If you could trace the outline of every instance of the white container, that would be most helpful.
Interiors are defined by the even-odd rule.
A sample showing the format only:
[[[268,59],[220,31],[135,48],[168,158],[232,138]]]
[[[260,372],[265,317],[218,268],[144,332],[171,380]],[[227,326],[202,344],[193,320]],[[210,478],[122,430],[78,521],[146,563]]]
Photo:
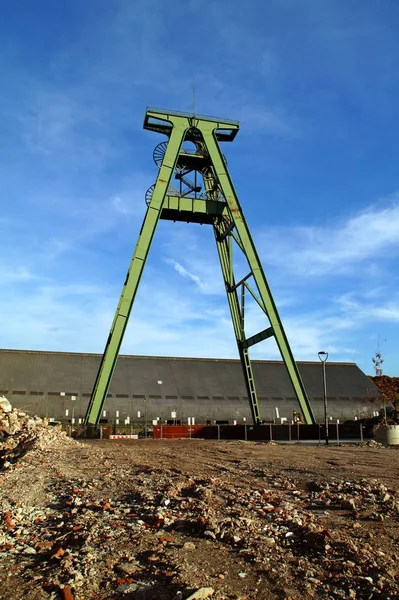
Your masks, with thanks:
[[[374,439],[379,442],[385,445],[399,445],[399,425],[382,425],[377,428],[374,433]]]

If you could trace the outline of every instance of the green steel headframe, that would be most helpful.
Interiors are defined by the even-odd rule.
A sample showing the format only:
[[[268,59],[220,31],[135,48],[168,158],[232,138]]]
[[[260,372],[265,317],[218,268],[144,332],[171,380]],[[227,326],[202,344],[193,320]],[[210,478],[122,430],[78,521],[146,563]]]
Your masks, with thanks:
[[[251,346],[274,335],[306,424],[315,422],[307,394],[293,356],[264,273],[228,171],[225,158],[221,152],[219,142],[233,141],[239,129],[238,122],[179,112],[147,108],[143,128],[166,135],[167,139],[156,146],[153,157],[159,171],[156,183],[147,190],[146,196],[147,210],[123,288],[101,362],[85,418],[85,424],[98,424],[111,381],[122,341],[157,224],[159,219],[206,224],[212,225],[222,272],[254,424],[262,423],[254,378],[249,352]],[[268,327],[251,337],[245,337],[245,304],[246,292],[252,296],[268,320]],[[245,256],[248,266],[248,274],[236,282],[233,263],[233,247]],[[173,177],[177,186],[171,185]]]

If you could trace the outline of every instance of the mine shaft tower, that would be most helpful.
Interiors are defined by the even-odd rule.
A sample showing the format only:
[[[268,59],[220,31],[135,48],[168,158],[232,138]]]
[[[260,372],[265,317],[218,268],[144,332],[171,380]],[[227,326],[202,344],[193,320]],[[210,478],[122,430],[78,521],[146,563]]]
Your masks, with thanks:
[[[125,281],[85,417],[85,425],[98,423],[111,381],[122,341],[157,224],[159,219],[212,225],[244,377],[254,424],[262,423],[252,367],[249,354],[250,347],[270,337],[274,336],[286,367],[303,416],[306,423],[315,423],[306,391],[292,353],[227,168],[226,160],[219,147],[219,142],[232,142],[239,130],[238,122],[213,118],[186,113],[148,108],[145,115],[144,128],[164,135],[169,138],[156,146],[153,157],[159,171],[155,184],[150,187],[146,193],[147,210],[134,253]],[[245,333],[245,305],[246,293],[251,294],[268,320],[268,327],[248,338]],[[233,248],[243,254],[248,264],[248,274],[236,282],[233,264]]]

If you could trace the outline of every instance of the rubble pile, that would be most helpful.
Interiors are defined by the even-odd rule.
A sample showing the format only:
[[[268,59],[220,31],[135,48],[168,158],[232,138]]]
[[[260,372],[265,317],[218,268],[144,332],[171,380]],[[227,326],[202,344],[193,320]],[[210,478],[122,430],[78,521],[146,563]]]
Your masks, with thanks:
[[[327,482],[309,482],[308,487],[311,492],[311,496],[310,507],[329,509],[333,509],[337,508],[351,511],[354,519],[358,520],[361,519],[373,520],[383,522],[387,516],[397,520],[399,516],[399,495],[396,490],[388,490],[387,486],[375,479],[363,479],[359,482],[342,481],[332,478]]]
[[[362,527],[358,521],[353,523],[348,536],[338,535],[327,528],[321,518],[335,507],[350,512],[349,516],[357,519],[370,516],[378,520],[388,517],[399,520],[399,493],[375,482],[354,483],[346,481],[320,484],[319,491],[300,491],[293,482],[282,478],[276,478],[271,487],[251,491],[224,484],[220,479],[181,482],[179,487],[160,489],[158,497],[144,493],[136,498],[135,509],[141,509],[141,517],[147,525],[173,533],[180,532],[195,538],[205,538],[240,554],[250,563],[261,565],[261,571],[268,577],[284,581],[288,567],[300,573],[303,585],[303,593],[314,591],[317,597],[340,598],[388,598],[399,591],[394,575],[397,571],[394,558],[373,550],[372,543],[356,545],[356,530]],[[145,478],[141,478],[145,490],[149,488]],[[315,512],[313,508],[325,510],[323,514]],[[158,478],[158,490],[162,480]]]
[[[278,468],[253,469],[250,480],[244,478],[240,461],[231,461],[228,443],[223,445],[226,462],[218,463],[213,475],[189,473],[177,467],[181,458],[166,447],[149,457],[138,445],[122,446],[119,453],[107,453],[101,443],[82,444],[57,436],[51,441],[43,424],[35,429],[40,445],[9,466],[1,476],[0,493],[1,525],[0,534],[0,596],[15,581],[19,587],[8,598],[20,598],[22,585],[27,599],[101,600],[105,599],[178,600],[209,598],[216,600],[244,600],[371,599],[394,600],[399,598],[398,552],[386,545],[397,528],[399,519],[399,490],[374,479],[315,478],[279,473]],[[150,441],[144,449],[158,448],[155,441]],[[43,443],[49,438],[51,450]],[[379,535],[385,536],[381,546]]]
[[[0,468],[7,469],[29,450],[37,449],[42,451],[49,450],[57,445],[61,448],[72,441],[57,427],[50,426],[47,419],[42,419],[36,416],[31,416],[19,409],[13,409],[9,401],[4,397],[0,397]]]

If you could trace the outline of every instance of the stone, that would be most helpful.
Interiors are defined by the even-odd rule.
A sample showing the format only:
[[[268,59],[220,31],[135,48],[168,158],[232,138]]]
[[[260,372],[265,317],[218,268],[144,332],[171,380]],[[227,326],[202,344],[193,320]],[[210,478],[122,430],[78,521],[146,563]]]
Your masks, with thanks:
[[[138,568],[137,564],[133,562],[122,562],[116,566],[116,570],[122,573],[128,574],[129,575],[137,572]]]
[[[264,540],[267,546],[272,547],[276,545],[276,540],[272,537],[265,537]]]
[[[379,522],[383,522],[385,518],[383,514],[379,513],[377,513],[376,516],[376,520],[381,521]]]
[[[61,590],[63,600],[74,600],[74,596],[71,588],[69,585],[65,585]]]
[[[196,545],[194,543],[190,542],[185,542],[183,546],[183,549],[188,551],[192,551],[196,549]]]
[[[10,413],[12,410],[12,406],[8,399],[3,396],[1,397],[0,398],[0,410],[1,410],[5,413]]]
[[[351,498],[349,499],[342,500],[341,505],[342,508],[351,510],[355,510],[356,508],[354,499]]]
[[[118,586],[116,591],[126,594],[135,592],[138,590],[139,586],[139,585],[135,583],[132,583],[128,584],[121,584]]]
[[[202,600],[211,597],[214,593],[214,589],[211,587],[201,587],[195,592],[186,599],[187,600]]]

